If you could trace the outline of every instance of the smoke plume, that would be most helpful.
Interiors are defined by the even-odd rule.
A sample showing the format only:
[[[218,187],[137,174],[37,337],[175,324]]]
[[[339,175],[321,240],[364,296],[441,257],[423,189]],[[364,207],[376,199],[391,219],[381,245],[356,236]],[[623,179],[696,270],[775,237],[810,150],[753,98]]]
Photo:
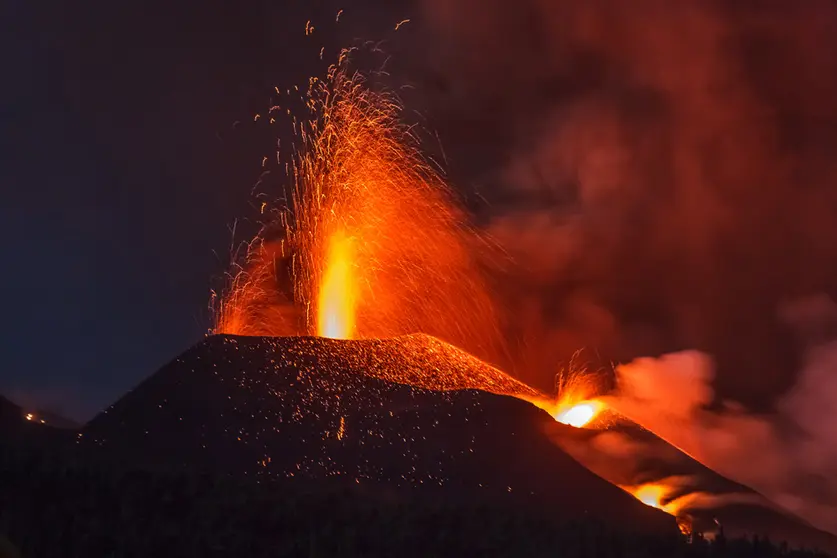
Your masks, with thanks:
[[[716,364],[712,392],[764,411],[792,386],[801,356],[775,310],[781,300],[817,292],[835,292],[837,269],[831,241],[837,231],[837,190],[833,186],[837,165],[831,154],[837,142],[837,50],[828,39],[837,33],[837,6],[833,1],[734,3],[711,1],[676,3],[659,0],[633,2],[529,0],[524,2],[423,0],[423,22],[435,51],[422,53],[423,68],[436,92],[426,109],[443,142],[454,183],[467,185],[488,202],[477,209],[520,270],[507,289],[508,337],[517,341],[514,371],[527,380],[549,389],[556,366],[580,347],[594,348],[603,360],[627,361],[638,356],[687,349],[706,351]]]
[[[434,51],[420,57],[435,92],[427,108],[442,139],[453,180],[478,192],[480,217],[520,270],[504,280],[507,337],[517,343],[509,366],[518,376],[547,390],[559,365],[584,346],[603,361],[628,362],[641,356],[674,353],[617,367],[616,406],[708,466],[754,488],[825,529],[837,532],[837,433],[832,409],[837,408],[837,328],[823,326],[827,296],[788,306],[785,301],[820,293],[837,294],[837,266],[832,239],[837,237],[837,66],[837,3],[831,0],[746,2],[641,0],[634,2],[551,0],[423,0],[423,17]]]
[[[748,413],[734,401],[711,410],[706,406],[714,399],[711,384],[714,371],[712,360],[708,355],[693,351],[666,355],[657,359],[642,358],[616,368],[617,392],[608,402],[613,408],[648,428],[715,471],[757,490],[774,502],[823,529],[837,534],[837,479],[833,476],[837,468],[837,424],[834,419],[834,410],[837,406],[837,339],[832,336],[837,325],[837,306],[830,299],[819,297],[784,306],[782,314],[810,339],[796,384],[778,403],[776,413],[757,415]]]

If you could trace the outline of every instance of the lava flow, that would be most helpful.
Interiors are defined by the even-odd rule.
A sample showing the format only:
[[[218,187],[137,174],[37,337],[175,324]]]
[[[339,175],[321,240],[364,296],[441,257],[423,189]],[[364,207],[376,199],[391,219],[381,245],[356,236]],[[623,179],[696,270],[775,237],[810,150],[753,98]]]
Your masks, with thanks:
[[[626,487],[625,490],[633,494],[640,501],[649,506],[660,509],[664,508],[664,501],[667,496],[668,490],[664,485],[651,483],[635,487]]]
[[[705,493],[686,488],[688,479],[680,477],[670,477],[634,486],[619,486],[624,490],[629,493],[648,506],[656,508],[675,516],[680,516],[683,511],[696,505],[702,500],[707,502],[713,499],[727,502],[740,501],[745,502],[753,499],[751,495],[739,494],[714,497]]]

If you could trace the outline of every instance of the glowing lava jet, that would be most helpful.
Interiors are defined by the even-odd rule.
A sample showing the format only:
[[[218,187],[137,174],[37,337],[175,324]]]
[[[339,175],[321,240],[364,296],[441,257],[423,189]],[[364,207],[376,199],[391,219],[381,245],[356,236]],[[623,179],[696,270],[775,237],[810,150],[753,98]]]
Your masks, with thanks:
[[[318,336],[339,339],[350,339],[354,336],[355,324],[355,315],[357,300],[357,289],[352,268],[354,263],[352,241],[341,233],[337,233],[330,239],[322,282],[317,301],[317,320]]]
[[[604,402],[594,396],[601,391],[597,384],[598,376],[589,374],[583,369],[576,368],[571,360],[571,367],[559,374],[556,389],[559,398],[543,408],[558,422],[572,427],[581,428],[589,427],[606,409]]]
[[[349,74],[345,55],[340,65],[331,67],[327,80],[312,79],[305,102],[314,115],[310,121],[297,126],[300,143],[293,162],[291,205],[251,243],[239,272],[232,275],[230,291],[220,301],[215,333],[269,336],[306,335],[361,339],[386,338],[421,332],[445,340],[485,360],[496,361],[506,350],[483,269],[492,262],[490,245],[473,227],[433,165],[422,157],[413,128],[399,122],[401,107],[394,95],[371,89],[358,74]],[[279,284],[277,268],[289,269],[291,288]],[[293,312],[278,308],[293,307]]]
[[[573,405],[568,408],[564,408],[559,405],[559,409],[565,409],[557,411],[554,415],[555,420],[563,424],[579,428],[587,426],[600,413],[603,408],[603,404],[599,401],[591,400],[581,402]]]

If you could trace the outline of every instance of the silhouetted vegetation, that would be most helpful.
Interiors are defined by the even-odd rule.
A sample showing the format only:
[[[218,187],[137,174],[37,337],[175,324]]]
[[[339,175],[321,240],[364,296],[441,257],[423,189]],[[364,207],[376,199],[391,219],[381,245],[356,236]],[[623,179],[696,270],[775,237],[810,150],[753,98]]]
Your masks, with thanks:
[[[514,556],[609,558],[652,557],[807,557],[824,556],[815,552],[795,550],[763,540],[729,540],[721,534],[712,542],[699,537],[687,538],[673,533],[668,537],[636,536],[582,517],[573,522],[560,524],[550,519],[550,509],[522,509],[490,504],[452,504],[425,497],[413,499],[378,497],[372,493],[302,482],[264,482],[207,475],[128,469],[82,459],[79,455],[54,452],[6,444],[0,452],[0,533],[13,543],[2,557],[13,556],[15,546],[22,557],[69,557],[230,556],[415,557]],[[555,505],[563,505],[557,495]]]

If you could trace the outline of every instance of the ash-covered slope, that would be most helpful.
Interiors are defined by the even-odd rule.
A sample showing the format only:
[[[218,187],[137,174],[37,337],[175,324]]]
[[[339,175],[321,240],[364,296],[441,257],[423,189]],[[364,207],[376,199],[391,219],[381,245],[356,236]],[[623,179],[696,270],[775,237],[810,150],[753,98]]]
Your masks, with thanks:
[[[668,486],[671,501],[683,496],[688,503],[681,512],[696,519],[698,524],[705,529],[717,521],[724,529],[726,535],[736,537],[768,536],[774,541],[785,541],[796,547],[817,548],[837,557],[837,537],[814,527],[789,512],[783,510],[750,488],[730,480],[711,470],[649,431],[633,423],[623,422],[604,430],[558,428],[552,424],[545,424],[545,435],[587,467],[612,483],[628,486],[639,484],[654,484]]]
[[[397,493],[408,488],[447,499],[498,499],[538,506],[567,519],[590,515],[635,531],[672,531],[674,519],[644,505],[578,464],[543,434],[543,425],[552,418],[523,400],[465,388],[479,387],[533,398],[539,394],[467,354],[425,335],[373,341],[340,341],[315,338],[247,338],[213,336],[189,350],[90,422],[83,430],[83,442],[147,465],[173,466],[276,479],[314,479]]]

